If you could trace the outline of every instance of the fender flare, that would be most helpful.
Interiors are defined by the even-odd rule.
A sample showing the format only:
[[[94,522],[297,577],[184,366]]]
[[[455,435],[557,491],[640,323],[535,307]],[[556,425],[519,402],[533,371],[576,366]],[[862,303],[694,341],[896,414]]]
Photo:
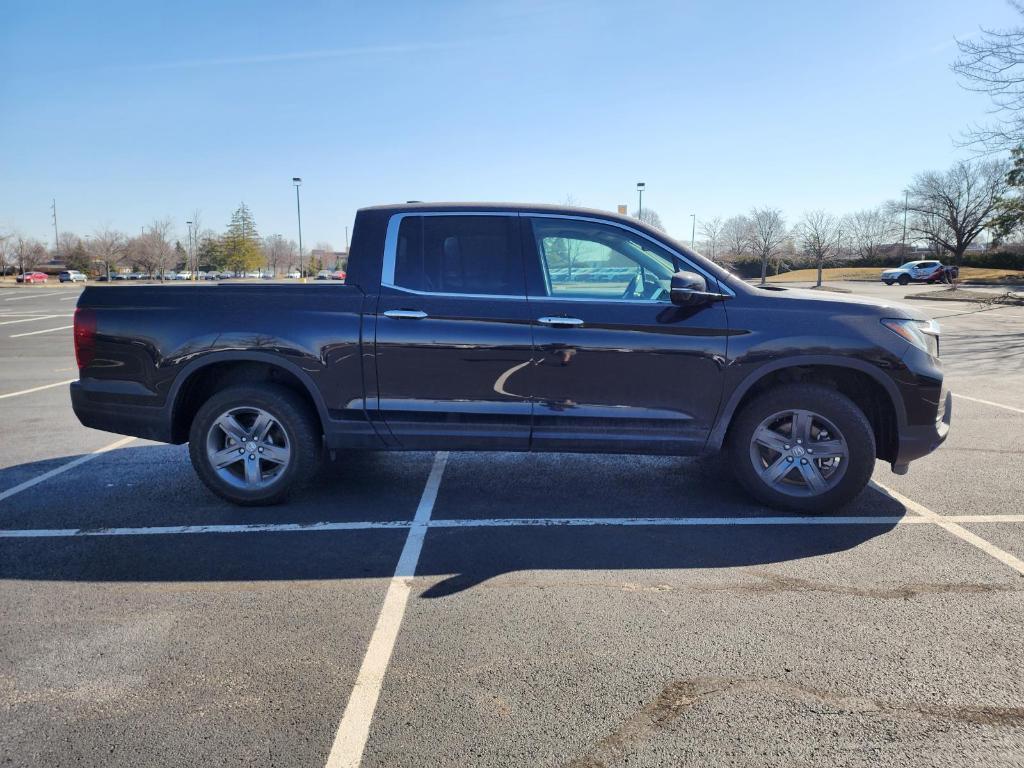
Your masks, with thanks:
[[[218,351],[204,354],[185,365],[177,374],[167,396],[166,406],[171,425],[177,410],[182,387],[192,376],[208,366],[224,362],[258,362],[281,368],[294,375],[302,384],[312,399],[323,429],[326,429],[330,419],[325,403],[315,383],[307,372],[294,363],[278,355],[255,351]]]
[[[736,387],[720,410],[714,426],[709,435],[706,445],[707,451],[716,451],[721,449],[727,430],[742,399],[754,386],[766,376],[783,369],[813,366],[825,366],[851,369],[868,375],[886,391],[892,402],[898,425],[901,429],[906,425],[906,413],[903,399],[895,383],[876,367],[860,360],[840,356],[822,355],[808,355],[776,360],[761,366],[750,372]]]

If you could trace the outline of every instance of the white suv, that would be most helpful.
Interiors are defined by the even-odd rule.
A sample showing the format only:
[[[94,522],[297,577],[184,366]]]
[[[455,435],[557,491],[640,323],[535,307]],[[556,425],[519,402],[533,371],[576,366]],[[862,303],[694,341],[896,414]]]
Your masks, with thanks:
[[[69,270],[60,272],[58,277],[60,283],[69,282],[87,282],[87,278],[86,275],[76,270]]]

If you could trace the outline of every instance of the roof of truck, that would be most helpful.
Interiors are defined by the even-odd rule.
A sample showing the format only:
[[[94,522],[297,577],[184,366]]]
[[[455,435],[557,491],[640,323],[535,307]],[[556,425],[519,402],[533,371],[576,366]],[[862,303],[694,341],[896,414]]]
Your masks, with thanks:
[[[635,218],[610,211],[572,206],[530,203],[498,202],[432,202],[416,201],[412,202],[369,206],[359,210],[378,211],[385,211],[392,213],[423,211],[505,211],[514,210],[524,212],[548,213],[591,216],[618,220],[633,226],[645,226]]]

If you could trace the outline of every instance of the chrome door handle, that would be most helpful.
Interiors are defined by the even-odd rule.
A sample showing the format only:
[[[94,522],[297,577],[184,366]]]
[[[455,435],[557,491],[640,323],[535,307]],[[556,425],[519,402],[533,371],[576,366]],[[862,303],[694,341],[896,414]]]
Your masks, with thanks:
[[[538,318],[537,322],[545,325],[554,326],[563,326],[576,327],[584,325],[584,321],[582,319],[567,317],[558,317],[546,316]]]
[[[428,316],[426,312],[418,310],[402,310],[388,310],[382,313],[385,317],[397,319],[422,319]]]

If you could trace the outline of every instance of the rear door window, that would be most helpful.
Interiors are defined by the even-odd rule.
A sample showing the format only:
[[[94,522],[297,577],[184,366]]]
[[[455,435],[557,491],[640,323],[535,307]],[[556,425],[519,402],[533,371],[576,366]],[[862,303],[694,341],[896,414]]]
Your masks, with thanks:
[[[395,254],[394,286],[420,292],[449,294],[506,296],[525,295],[525,281],[518,235],[518,217],[505,215],[452,215],[406,216],[400,221]]]

